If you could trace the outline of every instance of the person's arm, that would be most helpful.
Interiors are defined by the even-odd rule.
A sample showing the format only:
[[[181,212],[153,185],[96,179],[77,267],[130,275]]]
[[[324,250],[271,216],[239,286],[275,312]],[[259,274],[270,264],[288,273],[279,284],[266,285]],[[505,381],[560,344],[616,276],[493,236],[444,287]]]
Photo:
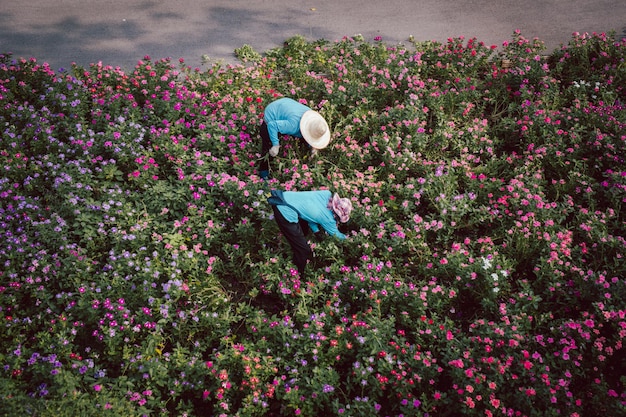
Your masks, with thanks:
[[[342,240],[348,239],[347,238],[347,236],[342,233],[338,230],[336,222],[327,222],[321,225],[322,227],[329,235],[334,236]]]
[[[278,136],[279,132],[279,122],[274,120],[266,122],[268,130],[269,137],[272,144],[272,145],[277,146],[279,145],[279,140]]]
[[[313,233],[318,233],[320,230],[319,224],[314,222],[308,222],[310,228]]]

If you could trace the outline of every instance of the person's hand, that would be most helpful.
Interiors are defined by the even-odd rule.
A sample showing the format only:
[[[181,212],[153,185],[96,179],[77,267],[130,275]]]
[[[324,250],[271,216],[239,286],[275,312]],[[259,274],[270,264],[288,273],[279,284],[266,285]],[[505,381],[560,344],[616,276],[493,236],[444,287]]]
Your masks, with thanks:
[[[276,157],[278,154],[280,147],[279,145],[275,145],[271,147],[269,151],[269,155],[273,157]]]
[[[316,157],[318,153],[318,150],[314,148],[312,148],[310,154],[311,157]]]

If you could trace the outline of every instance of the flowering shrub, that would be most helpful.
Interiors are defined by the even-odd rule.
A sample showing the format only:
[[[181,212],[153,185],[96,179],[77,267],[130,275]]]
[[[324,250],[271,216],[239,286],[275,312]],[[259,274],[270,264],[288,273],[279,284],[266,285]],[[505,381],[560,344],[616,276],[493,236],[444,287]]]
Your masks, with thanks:
[[[624,342],[626,335],[625,283],[626,131],[626,44],[603,34],[575,34],[569,44],[547,55],[540,40],[527,40],[518,32],[498,49],[464,38],[390,46],[378,39],[368,43],[360,37],[308,42],[298,35],[262,56],[247,46],[239,51],[247,66],[213,66],[205,70],[146,57],[130,73],[100,65],[55,72],[46,64],[0,55],[0,239],[0,410],[3,415],[199,415],[564,416],[619,415],[626,413]],[[265,105],[281,96],[295,97],[324,115],[333,129],[331,145],[314,158],[295,140],[285,136],[279,157],[271,160],[272,187],[293,190],[329,188],[351,198],[355,210],[349,223],[340,226],[350,239],[311,241],[316,257],[305,276],[298,276],[266,201],[268,189],[257,174],[260,147],[258,129]]]

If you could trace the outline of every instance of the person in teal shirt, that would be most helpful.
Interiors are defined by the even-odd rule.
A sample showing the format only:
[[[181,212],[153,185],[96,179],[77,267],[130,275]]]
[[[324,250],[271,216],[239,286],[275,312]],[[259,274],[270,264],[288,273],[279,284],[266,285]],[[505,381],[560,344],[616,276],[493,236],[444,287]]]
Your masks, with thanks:
[[[288,135],[303,139],[307,142],[314,152],[327,146],[330,140],[330,130],[326,121],[320,114],[301,103],[290,98],[281,98],[272,102],[265,108],[263,121],[260,127],[261,145],[261,154],[262,158],[259,169],[259,175],[264,179],[269,178],[269,161],[264,157],[268,154],[272,157],[276,157],[280,149],[279,135]]]
[[[272,191],[272,196],[267,200],[272,206],[277,224],[293,250],[293,260],[301,276],[303,275],[308,261],[312,259],[313,253],[308,243],[306,236],[310,230],[317,234],[323,231],[342,240],[348,238],[338,230],[338,223],[345,223],[349,220],[352,209],[352,202],[347,198],[340,198],[337,193],[332,194],[330,190],[320,190],[316,191]]]

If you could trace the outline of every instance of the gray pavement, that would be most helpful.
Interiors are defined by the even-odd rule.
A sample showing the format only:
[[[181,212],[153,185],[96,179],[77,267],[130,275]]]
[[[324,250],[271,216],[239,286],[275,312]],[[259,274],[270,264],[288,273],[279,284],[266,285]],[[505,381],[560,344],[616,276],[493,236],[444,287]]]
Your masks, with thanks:
[[[54,69],[67,68],[74,62],[84,66],[100,61],[105,65],[119,66],[126,70],[132,69],[138,60],[149,54],[154,60],[167,57],[177,60],[182,57],[189,66],[202,68],[202,57],[206,55],[213,61],[221,60],[225,63],[238,63],[233,52],[246,43],[260,53],[283,44],[287,38],[299,34],[310,40],[324,39],[333,41],[360,33],[369,41],[379,36],[388,44],[405,43],[411,34],[416,40],[444,41],[450,37],[475,37],[486,44],[499,46],[511,38],[514,30],[519,29],[526,38],[538,38],[546,44],[549,52],[570,40],[573,32],[615,32],[618,38],[626,35],[626,0],[368,0],[8,0],[0,0],[0,53],[11,52],[14,57],[35,58],[40,62],[48,62]]]

